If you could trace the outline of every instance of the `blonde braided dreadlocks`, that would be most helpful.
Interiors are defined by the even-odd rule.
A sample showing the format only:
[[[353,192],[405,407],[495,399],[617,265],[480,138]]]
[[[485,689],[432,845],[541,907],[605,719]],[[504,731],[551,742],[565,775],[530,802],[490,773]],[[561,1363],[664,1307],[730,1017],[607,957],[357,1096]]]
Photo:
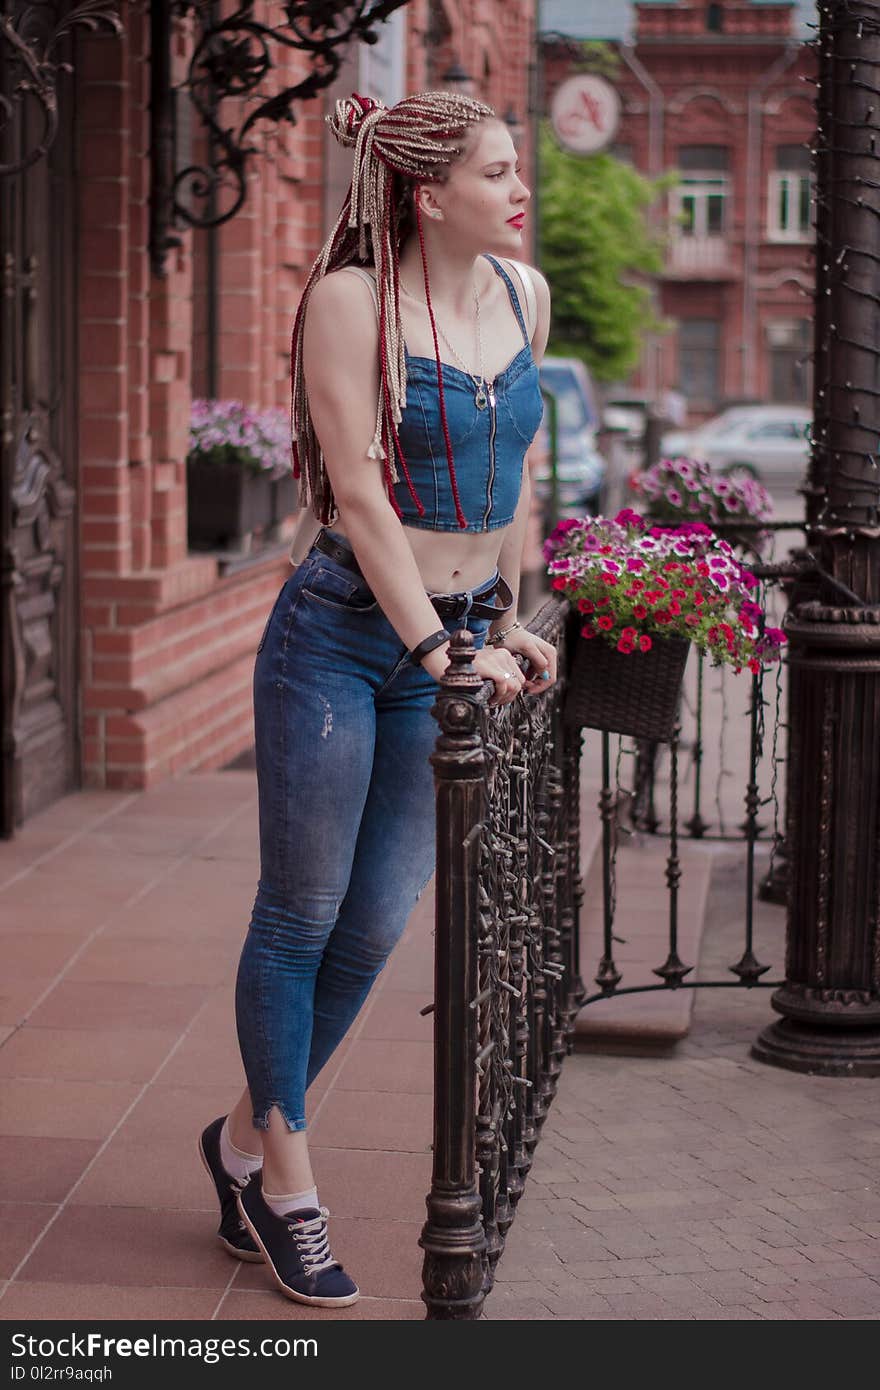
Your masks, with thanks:
[[[405,350],[400,321],[398,268],[401,230],[414,184],[444,180],[447,168],[463,153],[463,138],[471,126],[494,115],[493,109],[471,98],[447,92],[425,92],[404,99],[391,108],[360,95],[336,103],[335,113],[326,119],[338,141],[355,149],[352,181],[338,219],[308,277],[295,318],[291,350],[291,419],[294,475],[300,480],[300,505],[310,506],[322,524],[330,524],[338,512],[310,414],[302,367],[303,326],[310,296],[317,282],[328,273],[356,261],[374,263],[379,305],[379,353],[380,383],[374,436],[366,454],[384,462],[385,483],[392,506],[401,515],[391,486],[399,480],[398,464],[420,515],[425,512],[412,483],[396,430],[406,404]],[[415,218],[421,253],[426,297],[434,338],[440,408],[451,485],[459,527],[467,526],[460,504],[447,422],[438,340],[431,302],[419,204],[415,199]]]

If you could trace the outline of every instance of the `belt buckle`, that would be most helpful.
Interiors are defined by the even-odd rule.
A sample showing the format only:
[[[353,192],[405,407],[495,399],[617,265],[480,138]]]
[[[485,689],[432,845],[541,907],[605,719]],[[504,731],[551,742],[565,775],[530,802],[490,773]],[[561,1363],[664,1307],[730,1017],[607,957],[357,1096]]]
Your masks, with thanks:
[[[470,611],[471,603],[470,595],[465,592],[459,592],[450,595],[449,597],[453,604],[453,612],[451,616],[458,618],[466,615]]]

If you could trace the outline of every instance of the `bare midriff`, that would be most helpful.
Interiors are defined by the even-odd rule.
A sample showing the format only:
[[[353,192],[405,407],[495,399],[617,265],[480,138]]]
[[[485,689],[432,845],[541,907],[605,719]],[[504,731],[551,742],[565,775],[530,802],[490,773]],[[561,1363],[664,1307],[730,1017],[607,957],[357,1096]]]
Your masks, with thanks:
[[[404,527],[425,590],[434,593],[458,592],[476,587],[494,573],[507,527],[481,533],[432,532],[412,527]],[[321,526],[308,512],[301,516],[291,551],[291,562],[298,565],[304,558]],[[329,529],[336,535],[346,536],[342,519],[337,518]]]

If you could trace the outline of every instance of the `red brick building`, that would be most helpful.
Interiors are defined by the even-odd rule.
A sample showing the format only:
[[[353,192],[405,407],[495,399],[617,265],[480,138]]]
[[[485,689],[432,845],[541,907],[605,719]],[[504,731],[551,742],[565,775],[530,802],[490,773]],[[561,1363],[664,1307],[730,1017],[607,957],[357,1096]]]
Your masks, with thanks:
[[[735,400],[806,401],[810,393],[807,356],[811,343],[812,246],[809,142],[815,127],[812,50],[804,46],[803,16],[789,3],[683,0],[678,3],[635,3],[629,40],[615,43],[620,62],[617,85],[623,108],[613,150],[649,176],[677,169],[681,180],[656,216],[668,237],[667,265],[657,287],[657,308],[671,329],[647,342],[638,371],[626,387],[657,402],[668,388],[678,388],[687,398],[691,419],[700,418]],[[571,49],[557,37],[544,43],[547,96],[572,69]],[[605,37],[602,19],[593,33],[580,36]]]
[[[73,76],[56,73],[60,120],[54,140],[43,138],[44,103],[28,97],[0,144],[0,165],[24,167],[4,176],[0,236],[5,278],[2,317],[2,732],[0,827],[4,831],[73,786],[144,787],[175,773],[223,765],[252,742],[251,681],[254,645],[288,563],[284,537],[238,560],[188,547],[186,455],[192,395],[240,398],[252,406],[287,405],[289,332],[303,279],[341,199],[343,173],[322,121],[335,89],[300,105],[296,127],[286,126],[267,154],[248,160],[246,201],[236,216],[213,231],[193,230],[167,216],[170,178],[209,153],[198,114],[180,90],[198,35],[195,13],[164,1],[120,5],[120,32],[77,33],[50,46],[52,32],[74,6],[60,0],[54,6],[13,6],[13,20],[40,49],[72,63]],[[356,45],[337,84],[339,91],[374,90],[390,101],[419,88],[465,83],[517,126],[529,161],[527,107],[535,21],[535,0],[412,0],[388,22],[378,46]],[[275,45],[268,92],[294,83],[310,71],[306,55]],[[5,36],[3,90],[8,99],[16,76],[14,43]],[[253,15],[267,24],[282,22],[281,8],[258,0]],[[242,118],[226,101],[220,115],[231,124]]]

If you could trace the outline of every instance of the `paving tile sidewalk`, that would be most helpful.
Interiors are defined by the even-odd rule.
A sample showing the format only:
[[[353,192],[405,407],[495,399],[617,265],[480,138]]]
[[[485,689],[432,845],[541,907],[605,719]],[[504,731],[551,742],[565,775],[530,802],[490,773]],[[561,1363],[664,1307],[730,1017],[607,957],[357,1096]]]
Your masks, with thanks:
[[[0,995],[0,1153],[4,1174],[0,1318],[421,1319],[419,1234],[430,1177],[431,1021],[419,1012],[431,997],[431,898],[427,893],[347,1041],[310,1094],[310,1121],[322,1196],[333,1213],[334,1245],[366,1291],[356,1307],[336,1313],[293,1306],[270,1289],[259,1266],[234,1264],[212,1241],[214,1202],[194,1149],[199,1128],[228,1106],[242,1080],[232,1024],[232,980],[255,881],[256,805],[252,773],[228,772],[188,778],[139,795],[84,792],[58,803],[0,850],[0,941],[5,969]],[[877,1082],[798,1077],[750,1062],[747,1043],[769,1015],[767,994],[711,990],[698,999],[688,1037],[641,1055],[617,1040],[584,1039],[566,1065],[486,1312],[488,1319],[875,1318],[880,1314],[880,1111]],[[736,863],[721,852],[709,893],[702,965],[716,975],[736,956],[742,915]],[[780,959],[782,912],[762,907],[758,938]],[[651,934],[646,899],[639,924]]]
[[[4,1174],[0,1268],[0,1318],[422,1319],[420,1251],[417,1245],[430,1178],[432,1021],[419,1012],[431,998],[430,900],[427,894],[345,1043],[309,1093],[309,1115],[321,1197],[333,1214],[333,1244],[367,1294],[353,1309],[331,1312],[294,1306],[271,1288],[261,1267],[232,1262],[214,1242],[214,1199],[194,1147],[201,1127],[229,1106],[243,1082],[234,1034],[231,985],[256,881],[256,803],[253,773],[227,772],[191,777],[136,796],[82,792],[55,805],[0,848],[0,945],[5,967],[0,1004],[0,1160]]]
[[[568,1058],[485,1312],[488,1319],[879,1319],[880,1315],[880,1079],[810,1077],[765,1066],[749,1057],[750,1042],[773,1015],[766,990],[698,990],[689,1037],[665,1048],[607,1043],[581,1039],[581,1050]],[[741,855],[726,848],[716,853],[700,956],[703,978],[720,979],[742,951],[744,868]],[[784,911],[759,903],[755,928],[759,957],[779,967],[783,951]]]

